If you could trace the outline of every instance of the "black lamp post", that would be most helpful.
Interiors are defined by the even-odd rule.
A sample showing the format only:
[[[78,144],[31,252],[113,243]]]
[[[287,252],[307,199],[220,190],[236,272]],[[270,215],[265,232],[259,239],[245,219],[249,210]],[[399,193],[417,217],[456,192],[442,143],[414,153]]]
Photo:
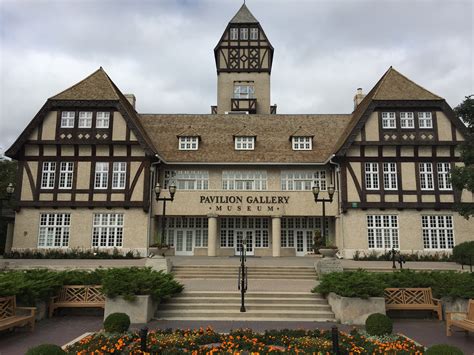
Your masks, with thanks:
[[[325,234],[326,226],[326,218],[325,203],[328,202],[332,203],[335,191],[335,189],[333,185],[329,186],[327,191],[328,193],[329,198],[318,198],[319,194],[320,194],[320,190],[318,186],[314,186],[312,190],[313,192],[315,203],[322,202],[322,215],[323,213],[322,228],[321,235],[324,242],[326,245],[326,232]]]
[[[4,203],[10,201],[13,194],[15,190],[13,184],[11,183],[10,182],[6,188],[6,198],[4,198],[0,199],[1,203],[0,208],[0,218],[3,218],[3,215]]]
[[[240,257],[241,265],[239,271],[239,279],[238,288],[241,292],[241,305],[240,312],[246,312],[245,303],[245,294],[247,290],[247,279],[245,263],[246,261],[246,251],[247,239],[246,235],[243,235],[242,239],[241,248],[241,253]]]
[[[162,220],[162,226],[161,241],[160,241],[163,246],[164,242],[165,235],[166,221],[166,202],[168,201],[173,202],[176,191],[176,187],[175,184],[170,184],[169,187],[169,193],[170,197],[160,197],[160,195],[162,191],[162,189],[159,183],[157,183],[154,189],[156,202],[157,201],[162,201],[163,203]]]

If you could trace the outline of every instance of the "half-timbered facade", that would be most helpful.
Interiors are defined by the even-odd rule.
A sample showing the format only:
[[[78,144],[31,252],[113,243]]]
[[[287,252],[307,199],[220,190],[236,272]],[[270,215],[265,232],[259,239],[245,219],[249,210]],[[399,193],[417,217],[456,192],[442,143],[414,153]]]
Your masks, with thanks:
[[[450,180],[450,170],[461,163],[457,147],[464,139],[466,129],[443,98],[432,93],[390,68],[365,96],[359,89],[354,98],[354,112],[347,114],[276,115],[276,106],[270,105],[270,78],[274,50],[262,27],[244,4],[227,26],[214,51],[217,73],[217,106],[212,106],[211,114],[140,114],[136,112],[134,95],[124,96],[101,68],[86,79],[48,100],[6,154],[19,161],[20,166],[16,190],[18,202],[13,249],[74,248],[118,248],[123,251],[136,250],[144,255],[153,243],[166,243],[175,255],[204,255],[213,256],[238,254],[245,237],[248,255],[271,256],[304,256],[312,251],[315,230],[323,229],[322,204],[314,202],[313,187],[318,187],[322,197],[327,197],[329,188],[334,187],[334,199],[326,204],[326,234],[346,258],[352,258],[356,252],[384,251],[393,248],[413,252],[451,251],[454,245],[472,239],[473,223],[452,212],[456,203],[473,203],[471,192],[453,190]],[[162,204],[154,199],[154,187],[159,182],[164,196],[172,183],[178,188],[173,201],[167,203],[165,219]],[[160,235],[164,223],[165,235]]]

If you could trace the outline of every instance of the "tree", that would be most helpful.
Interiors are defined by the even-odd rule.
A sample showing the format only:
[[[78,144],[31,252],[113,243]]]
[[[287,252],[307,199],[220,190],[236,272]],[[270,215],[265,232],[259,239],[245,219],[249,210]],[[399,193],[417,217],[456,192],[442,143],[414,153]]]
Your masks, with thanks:
[[[464,142],[460,145],[461,159],[465,166],[454,168],[451,175],[451,180],[454,188],[459,191],[465,189],[474,193],[474,95],[468,95],[461,104],[454,108],[455,113],[466,125],[468,129],[468,132]],[[471,204],[459,204],[456,208],[459,213],[467,219],[472,216],[474,216],[474,204],[470,203]]]
[[[16,184],[17,161],[0,160],[0,199],[3,201],[0,201],[2,208],[0,212],[3,214],[8,207],[12,207],[8,200],[9,198],[7,194],[6,189],[9,183]],[[6,238],[7,226],[7,221],[0,215],[0,254],[3,254],[4,247]]]

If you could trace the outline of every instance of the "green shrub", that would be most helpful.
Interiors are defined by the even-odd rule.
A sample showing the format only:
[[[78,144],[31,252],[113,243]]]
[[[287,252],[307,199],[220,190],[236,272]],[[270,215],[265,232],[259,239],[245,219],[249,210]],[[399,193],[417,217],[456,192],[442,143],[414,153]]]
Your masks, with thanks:
[[[172,295],[181,292],[183,288],[181,284],[174,280],[173,275],[165,273],[161,271],[155,271],[150,268],[144,268],[132,267],[130,268],[122,268],[108,269],[104,275],[102,282],[104,294],[108,297],[113,298],[117,296],[121,296],[126,300],[133,301],[136,295],[151,295],[155,301],[159,301],[163,299],[168,298]]]
[[[387,316],[383,314],[379,313],[375,313],[370,315],[367,319],[365,323],[365,328],[368,334],[376,336],[379,336],[391,334],[393,329],[393,323],[391,319]]]
[[[66,250],[58,249],[45,249],[41,250],[37,249],[28,249],[21,251],[14,251],[4,254],[4,258],[15,259],[134,259],[141,258],[139,254],[135,254],[132,250],[124,254],[116,248],[113,249],[112,253],[103,250],[95,249],[82,249],[78,248],[76,249],[70,249]]]
[[[474,263],[474,241],[470,241],[468,242],[464,242],[457,245],[453,248],[453,259],[458,263],[463,264],[467,264]]]
[[[453,261],[453,257],[452,254],[445,252],[437,252],[423,253],[415,252],[413,253],[403,253],[401,254],[406,262],[415,261],[427,261],[446,262]],[[367,252],[356,250],[353,259],[357,261],[392,261],[392,256],[391,251],[382,252],[373,250],[369,252]]]
[[[66,352],[62,350],[60,346],[52,344],[43,344],[29,349],[26,353],[26,355],[59,355],[66,354]]]
[[[380,297],[384,295],[384,290],[387,286],[377,278],[373,274],[363,270],[359,270],[354,272],[341,272],[331,273],[323,275],[322,279],[319,285],[315,287],[312,291],[324,294],[325,295],[331,292],[333,292],[341,296],[348,297],[358,297],[362,298],[375,297]]]
[[[463,355],[463,351],[458,348],[457,347],[446,344],[437,344],[439,345],[434,345],[429,348],[428,349],[425,353],[427,355]]]
[[[129,328],[130,324],[130,319],[128,315],[124,313],[111,313],[105,320],[103,324],[104,328],[105,331],[109,333],[122,333],[126,332]]]

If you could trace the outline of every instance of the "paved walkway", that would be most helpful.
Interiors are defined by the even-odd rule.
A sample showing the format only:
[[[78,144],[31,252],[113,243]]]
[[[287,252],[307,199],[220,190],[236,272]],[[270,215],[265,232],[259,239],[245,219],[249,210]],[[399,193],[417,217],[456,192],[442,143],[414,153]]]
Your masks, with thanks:
[[[21,330],[11,333],[6,332],[0,333],[0,355],[23,355],[28,348],[45,343],[53,343],[61,346],[86,332],[97,331],[102,327],[102,317],[70,316],[60,316],[52,319],[43,320],[37,324],[37,329],[33,332]],[[442,343],[447,343],[459,347],[468,355],[474,354],[474,334],[466,335],[462,333],[456,333],[450,337],[446,337],[444,323],[436,320],[396,320],[394,322],[394,331],[404,334],[425,346]],[[250,328],[257,331],[263,331],[267,329],[282,329],[286,328],[299,329],[312,329],[316,328],[328,329],[335,324],[340,330],[348,331],[352,328],[328,322],[323,323],[311,322],[256,322],[234,321],[161,321],[152,321],[146,325],[151,329],[181,328],[181,329],[211,326],[217,331],[224,332],[241,327]],[[143,325],[135,324],[131,328],[138,329]]]

